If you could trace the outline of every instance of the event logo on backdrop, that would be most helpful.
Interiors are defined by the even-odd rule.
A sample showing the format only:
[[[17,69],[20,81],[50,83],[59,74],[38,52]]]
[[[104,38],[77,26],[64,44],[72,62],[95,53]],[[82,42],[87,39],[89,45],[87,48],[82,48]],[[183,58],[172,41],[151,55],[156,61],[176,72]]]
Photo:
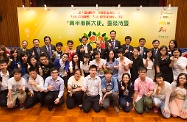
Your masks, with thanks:
[[[163,9],[163,7],[143,7],[142,9],[138,9],[135,7],[120,7],[120,9],[115,7],[100,7],[97,9],[94,7],[76,7],[76,9],[72,9],[71,7],[52,7],[48,10],[46,10],[42,7],[31,7],[29,10],[18,7],[18,18],[19,24],[20,42],[23,40],[27,40],[29,43],[29,47],[33,47],[32,40],[38,38],[40,41],[40,47],[44,44],[43,40],[44,36],[50,36],[52,40],[52,44],[56,44],[58,42],[62,42],[64,46],[64,49],[67,48],[66,44],[67,40],[74,40],[74,48],[81,43],[81,36],[88,36],[88,43],[94,47],[96,40],[102,41],[103,45],[106,40],[110,39],[110,31],[113,30],[117,31],[116,39],[121,41],[123,45],[125,36],[131,36],[132,40],[131,45],[136,46],[139,44],[138,40],[142,37],[146,39],[146,47],[151,48],[152,46],[152,40],[157,39],[161,41],[161,45],[167,45],[171,39],[175,39],[175,35],[177,14],[177,7],[172,7],[169,9]]]

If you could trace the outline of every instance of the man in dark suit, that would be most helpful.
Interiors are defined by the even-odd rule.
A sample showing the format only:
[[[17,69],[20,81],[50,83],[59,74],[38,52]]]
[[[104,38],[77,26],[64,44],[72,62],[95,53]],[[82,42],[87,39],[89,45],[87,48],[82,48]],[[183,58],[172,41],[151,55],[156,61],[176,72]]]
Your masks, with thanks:
[[[160,41],[158,40],[153,40],[152,42],[153,48],[151,49],[152,51],[153,59],[155,59],[159,54],[159,49]]]
[[[87,43],[88,38],[85,36],[83,36],[82,39],[82,44],[76,47],[76,53],[78,54],[80,61],[83,61],[83,57],[85,53],[87,53],[91,56],[93,53],[92,48],[89,44],[88,46]]]
[[[124,56],[126,56],[128,58],[132,57],[133,53],[131,52],[133,52],[133,48],[130,44],[130,43],[132,39],[130,36],[126,36],[125,39],[125,44],[124,44],[120,47],[122,48],[124,52]]]
[[[114,50],[115,56],[115,58],[119,57],[117,55],[118,49],[119,49],[121,45],[120,46],[120,41],[119,41],[115,39],[116,35],[116,31],[112,30],[110,33],[110,35],[111,39],[106,41],[105,44],[105,48],[108,56],[109,49],[110,51],[111,49]]]
[[[20,48],[18,52],[18,56],[20,56],[20,54],[25,53],[29,56],[30,54],[29,49],[27,49],[28,43],[28,41],[24,40],[22,42],[22,48]]]
[[[102,59],[106,59],[107,55],[106,57],[106,53],[105,49],[102,49],[101,46],[101,42],[100,41],[96,41],[96,48],[93,49],[93,53],[94,52],[97,50],[99,50],[101,54],[100,56]],[[92,56],[92,60],[93,59],[96,57]]]
[[[55,46],[51,44],[51,38],[49,36],[45,36],[44,39],[45,45],[41,47],[42,51],[46,54],[49,60],[53,61],[55,56],[54,57],[54,53],[53,55],[54,51],[56,51],[56,47]]]
[[[145,47],[144,46],[146,42],[145,38],[140,38],[139,41],[139,46],[137,47],[139,52],[139,54],[142,58],[146,58],[146,56],[147,48]]]
[[[39,59],[41,53],[45,53],[43,52],[42,51],[42,50],[40,46],[39,47],[40,42],[39,39],[33,39],[33,43],[34,47],[30,49],[30,56],[34,55],[36,58],[37,59]]]

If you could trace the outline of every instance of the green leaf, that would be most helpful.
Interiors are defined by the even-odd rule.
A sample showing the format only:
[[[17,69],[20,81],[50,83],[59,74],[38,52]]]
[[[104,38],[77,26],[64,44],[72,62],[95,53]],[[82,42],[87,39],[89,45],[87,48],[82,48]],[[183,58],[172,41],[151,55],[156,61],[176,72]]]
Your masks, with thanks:
[[[106,33],[104,33],[103,32],[102,37],[105,37],[106,35]]]
[[[89,36],[85,33],[84,32],[84,36],[88,37]]]
[[[92,32],[94,33],[92,34],[96,36],[96,32]]]
[[[88,33],[88,37],[90,37],[92,32],[91,31]]]
[[[79,38],[79,40],[82,44],[82,38]]]
[[[91,46],[91,44],[89,42],[87,45]]]
[[[107,41],[108,39],[108,37],[104,37],[104,41]]]
[[[100,36],[101,33],[99,32],[97,35],[97,37]]]

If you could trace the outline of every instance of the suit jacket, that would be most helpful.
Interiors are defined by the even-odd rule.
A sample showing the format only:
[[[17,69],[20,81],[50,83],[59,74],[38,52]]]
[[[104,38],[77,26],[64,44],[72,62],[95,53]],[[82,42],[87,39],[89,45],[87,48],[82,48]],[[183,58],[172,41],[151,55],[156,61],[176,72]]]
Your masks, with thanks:
[[[128,48],[129,52],[127,53],[125,53],[125,51],[127,48],[126,44],[124,44],[120,47],[122,48],[124,52],[124,56],[128,58],[132,57],[133,53],[132,52],[134,48],[133,48],[130,44]]]
[[[113,49],[114,50],[115,58],[117,58],[118,48],[119,50],[121,46],[120,41],[116,40],[115,41],[115,48],[111,47],[111,48],[108,47],[108,43],[111,43],[112,44],[111,40],[107,40],[105,43],[105,47],[107,55],[108,57],[109,52],[107,52],[111,49]]]
[[[41,46],[40,48],[39,46],[40,52],[38,54],[36,47],[32,47],[34,48],[31,48],[29,52],[31,53],[29,53],[31,57],[32,56],[34,51],[34,54],[37,60],[39,60],[40,55],[42,52]]]
[[[159,50],[160,52],[159,47],[156,52],[154,48],[150,49],[152,50],[153,59],[157,59],[155,58],[160,55]]]
[[[47,56],[50,61],[51,58],[48,53],[48,48],[47,50],[46,45],[45,45],[41,47],[43,53],[44,52]],[[51,53],[53,49],[53,51],[56,51],[56,47],[55,46],[51,44]]]
[[[80,61],[83,61],[83,57],[85,53],[86,52],[80,52],[80,50],[83,46],[84,45],[80,45],[76,47],[76,53],[78,54]],[[88,55],[89,54],[90,54],[91,49],[92,51],[92,46],[88,45],[87,46]]]
[[[20,53],[21,54],[25,52],[29,57],[30,55],[30,50],[28,49],[25,50],[27,51],[23,51],[23,49],[21,47],[18,52],[18,56],[20,57]]]
[[[105,49],[102,49],[101,47],[101,57],[102,59],[106,59],[107,55],[106,57],[106,53]],[[94,52],[98,49],[96,48],[94,48],[93,51]],[[94,55],[93,57],[92,55],[92,59],[95,59]]]
[[[143,55],[140,54],[140,55],[142,58],[146,58],[146,53],[148,49],[145,47],[143,47]],[[140,52],[140,46],[137,47]]]

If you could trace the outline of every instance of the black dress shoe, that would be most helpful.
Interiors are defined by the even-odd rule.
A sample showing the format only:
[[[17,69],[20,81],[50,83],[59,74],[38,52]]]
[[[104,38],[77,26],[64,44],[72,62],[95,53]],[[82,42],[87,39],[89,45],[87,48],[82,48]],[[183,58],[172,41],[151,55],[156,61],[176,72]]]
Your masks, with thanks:
[[[49,111],[52,111],[53,105],[49,105],[48,108]]]

